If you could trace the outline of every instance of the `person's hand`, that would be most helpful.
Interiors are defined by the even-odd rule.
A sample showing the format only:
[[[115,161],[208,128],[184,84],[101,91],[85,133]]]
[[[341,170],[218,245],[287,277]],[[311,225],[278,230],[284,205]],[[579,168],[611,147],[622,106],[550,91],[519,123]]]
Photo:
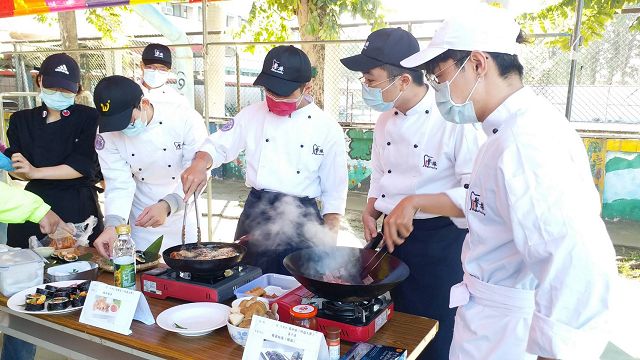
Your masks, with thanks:
[[[385,217],[383,230],[385,243],[389,252],[393,252],[395,246],[401,245],[413,230],[413,220],[418,208],[414,205],[412,196],[407,196],[396,205],[389,215]]]
[[[198,152],[190,165],[181,175],[181,179],[183,186],[183,190],[185,194],[184,200],[185,204],[191,197],[195,193],[199,194],[206,185],[207,183],[207,172],[209,165],[209,161],[210,157],[207,153]]]
[[[377,235],[377,219],[373,217],[370,213],[365,210],[362,215],[362,219],[364,235],[365,240],[368,242]]]
[[[20,153],[16,153],[11,156],[12,165],[15,170],[13,171],[17,174],[22,175],[28,179],[33,179],[37,178],[37,172],[38,168],[32,166],[28,160]]]
[[[147,207],[146,207],[138,217],[136,220],[135,225],[141,227],[151,227],[155,228],[160,226],[164,224],[170,211],[169,204],[163,200],[155,204]]]
[[[67,232],[68,233],[73,235],[75,232],[74,228],[68,224],[64,223],[60,217],[52,211],[50,209],[45,215],[39,222],[40,231],[44,234],[50,234],[55,233],[58,228]]]
[[[115,227],[107,227],[98,237],[94,242],[93,245],[96,249],[100,255],[108,259],[111,257],[113,244],[117,238]]]

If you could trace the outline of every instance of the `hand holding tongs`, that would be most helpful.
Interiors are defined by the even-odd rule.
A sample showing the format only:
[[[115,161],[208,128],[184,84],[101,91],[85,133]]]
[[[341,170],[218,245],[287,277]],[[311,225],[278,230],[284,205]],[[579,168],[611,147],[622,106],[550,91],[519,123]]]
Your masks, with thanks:
[[[360,273],[360,278],[365,285],[368,285],[374,282],[374,279],[369,275],[378,265],[388,253],[387,247],[384,244],[371,258],[364,266]],[[371,249],[375,250],[380,243],[383,239],[383,235],[382,232],[378,232],[377,236],[372,239],[365,247]]]
[[[198,199],[196,193],[194,193],[194,204],[196,216],[197,232],[197,245],[200,246],[201,242],[200,215],[198,211],[198,207],[197,202]],[[182,246],[184,247],[186,240],[186,221],[188,212],[188,208],[187,210],[188,205],[185,204],[184,215],[183,214],[182,235]]]

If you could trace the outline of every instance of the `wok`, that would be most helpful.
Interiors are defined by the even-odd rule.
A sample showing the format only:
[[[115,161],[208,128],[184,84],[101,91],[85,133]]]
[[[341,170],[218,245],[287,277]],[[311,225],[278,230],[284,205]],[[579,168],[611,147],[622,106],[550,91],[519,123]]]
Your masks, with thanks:
[[[205,275],[209,275],[229,269],[233,267],[241,261],[247,249],[242,245],[235,243],[209,242],[203,242],[201,243],[191,243],[183,245],[178,245],[165,249],[162,254],[165,263],[171,268],[177,271]],[[228,248],[234,248],[238,253],[238,255],[226,258],[209,260],[175,259],[170,257],[171,253],[176,251],[185,250],[190,250],[199,246],[215,249]]]
[[[375,255],[376,251],[370,248],[363,249],[347,247],[331,247],[329,248],[315,248],[300,250],[288,255],[284,260],[284,265],[291,274],[306,288],[316,295],[329,300],[347,302],[353,302],[367,300],[381,295],[389,291],[409,276],[409,268],[405,263],[390,254],[385,255],[380,262],[369,275],[373,278],[374,282],[366,286],[359,275],[371,258]],[[339,278],[347,283],[342,284],[324,280],[324,276],[341,271],[346,268],[347,274]],[[375,248],[382,239],[380,235],[367,246]]]

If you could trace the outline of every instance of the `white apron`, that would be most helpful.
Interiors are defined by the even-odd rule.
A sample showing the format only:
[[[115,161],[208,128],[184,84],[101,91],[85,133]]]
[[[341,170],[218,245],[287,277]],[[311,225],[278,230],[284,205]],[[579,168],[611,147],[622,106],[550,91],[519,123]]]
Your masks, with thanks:
[[[450,297],[450,307],[459,306],[456,315],[453,338],[449,356],[450,360],[535,360],[537,356],[526,353],[526,349],[534,306],[534,291],[511,288],[485,283],[466,273],[462,282],[452,287]]]

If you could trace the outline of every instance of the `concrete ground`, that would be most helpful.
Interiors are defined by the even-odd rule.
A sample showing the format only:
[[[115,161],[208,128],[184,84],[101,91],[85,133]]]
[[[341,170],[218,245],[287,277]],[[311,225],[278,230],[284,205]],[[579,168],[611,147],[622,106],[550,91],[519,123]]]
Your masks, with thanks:
[[[631,280],[620,278],[616,286],[616,294],[612,307],[614,328],[611,334],[611,341],[600,359],[604,360],[640,360],[640,343],[637,330],[640,323],[640,281]],[[229,242],[233,240],[237,220],[241,212],[244,201],[248,193],[248,189],[241,182],[221,181],[214,181],[213,186],[212,219],[213,241]],[[360,219],[360,212],[366,203],[366,194],[356,193],[349,193],[346,215],[343,220],[338,238],[338,245],[360,247],[364,244]],[[614,244],[619,245],[640,247],[640,223],[613,222],[606,224]],[[62,360],[66,358],[39,347],[36,359],[41,360]],[[203,225],[203,238],[207,239],[208,223],[205,209],[200,210],[204,213],[201,224]]]

